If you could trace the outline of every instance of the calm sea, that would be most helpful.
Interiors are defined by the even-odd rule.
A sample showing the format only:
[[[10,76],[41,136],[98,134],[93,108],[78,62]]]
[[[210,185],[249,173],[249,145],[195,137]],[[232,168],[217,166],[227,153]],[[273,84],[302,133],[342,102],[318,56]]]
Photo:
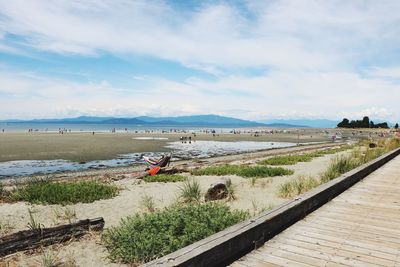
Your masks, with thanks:
[[[114,128],[116,132],[122,132],[126,131],[133,132],[138,132],[153,131],[157,132],[166,131],[193,131],[197,132],[205,130],[214,130],[219,133],[224,132],[229,132],[233,130],[239,128],[227,127],[220,127],[216,128],[204,126],[178,126],[170,125],[162,126],[140,125],[109,124],[66,124],[44,123],[0,123],[0,131],[4,130],[6,132],[28,132],[29,128],[36,132],[57,132],[61,130],[65,130],[73,132],[110,132],[114,130]]]

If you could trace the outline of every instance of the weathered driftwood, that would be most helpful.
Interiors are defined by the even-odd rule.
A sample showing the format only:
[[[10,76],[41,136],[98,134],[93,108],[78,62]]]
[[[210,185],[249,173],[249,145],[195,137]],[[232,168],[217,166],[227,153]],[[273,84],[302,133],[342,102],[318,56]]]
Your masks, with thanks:
[[[37,248],[41,246],[45,246],[66,241],[72,238],[77,238],[88,232],[89,230],[98,231],[102,230],[104,226],[104,220],[101,216],[100,218],[81,220],[75,223],[58,226],[56,227],[31,230],[26,230],[11,234],[0,238],[0,257],[1,257],[20,251]]]

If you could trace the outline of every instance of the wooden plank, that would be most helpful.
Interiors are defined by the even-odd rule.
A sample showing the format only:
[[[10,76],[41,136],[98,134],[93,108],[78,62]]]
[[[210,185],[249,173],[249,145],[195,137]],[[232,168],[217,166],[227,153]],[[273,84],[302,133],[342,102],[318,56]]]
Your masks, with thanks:
[[[261,260],[251,256],[250,256],[248,257],[247,257],[243,260],[239,260],[233,263],[231,266],[235,266],[240,267],[238,266],[255,267],[277,267],[282,265],[279,265]],[[238,264],[240,265],[237,265]]]
[[[360,253],[357,251],[348,250],[341,245],[335,247],[312,243],[301,240],[297,240],[295,236],[294,238],[287,238],[279,240],[277,243],[273,242],[268,242],[267,246],[268,245],[274,246],[274,244],[278,245],[281,249],[285,248],[279,244],[284,244],[291,247],[287,249],[293,249],[297,251],[303,250],[303,255],[313,255],[325,260],[334,260],[338,263],[344,264],[348,264],[352,265],[353,263],[348,260],[355,260],[361,264],[364,262],[368,264],[377,264],[383,266],[393,266],[395,262],[391,260],[380,258],[366,254]]]
[[[303,234],[315,233],[332,236],[343,239],[346,238],[350,238],[350,237],[355,240],[365,240],[366,243],[378,243],[382,246],[384,246],[394,248],[399,248],[400,246],[398,241],[393,242],[391,241],[384,240],[383,238],[378,238],[375,236],[371,236],[359,234],[358,233],[357,231],[350,232],[350,231],[341,232],[333,229],[332,230],[321,228],[311,227],[301,228],[299,225],[298,230],[303,230]]]
[[[263,249],[258,250],[259,253],[277,256],[282,257],[313,266],[322,266],[326,264],[326,260],[324,259],[318,254],[306,253],[309,251],[299,248],[295,248],[291,247],[284,243],[268,242],[261,248]]]
[[[362,223],[358,222],[358,223],[346,221],[345,224],[349,226],[358,227],[363,227],[371,229],[372,231],[383,232],[389,232],[393,234],[394,235],[399,235],[400,233],[400,229],[395,229],[398,228],[398,225],[394,225],[391,227],[383,227],[379,225],[374,225],[366,223]],[[340,226],[343,222],[343,221],[333,218],[324,217],[319,219],[319,222],[321,222],[321,224],[328,223],[336,223],[336,225]]]
[[[382,252],[385,253],[394,255],[398,255],[399,251],[398,249],[388,247],[380,245],[381,244],[373,244],[369,243],[364,240],[358,240],[352,239],[345,237],[341,237],[337,236],[334,232],[325,232],[319,233],[310,231],[305,234],[308,236],[323,240],[334,242],[341,244],[346,244],[351,246],[355,246],[361,248],[368,249],[372,251]]]
[[[400,237],[400,231],[389,227],[383,227],[379,225],[378,226],[365,223],[361,223],[346,221],[344,221],[340,224],[338,224],[340,220],[335,220],[331,218],[325,218],[325,217],[318,220],[308,220],[307,223],[310,227],[325,228],[334,230],[336,229],[343,230],[351,230],[356,228],[359,230],[366,232],[371,232],[376,233],[380,235],[391,237]],[[307,224],[298,224],[301,226]]]
[[[358,206],[358,208],[342,206],[335,205],[330,207],[329,212],[343,214],[345,215],[350,214],[360,216],[364,216],[366,215],[371,218],[375,218],[386,219],[396,221],[400,221],[400,212],[399,214],[393,213],[393,210],[388,211],[384,211],[371,208],[367,208],[362,206]]]
[[[384,235],[380,233],[376,233],[371,231],[366,231],[363,229],[359,229],[355,230],[354,227],[348,228],[344,228],[344,224],[340,227],[336,228],[333,226],[327,227],[323,227],[319,224],[314,225],[316,226],[311,225],[305,226],[297,226],[295,229],[304,233],[312,232],[316,232],[329,233],[334,232],[336,236],[345,236],[343,237],[353,236],[361,238],[365,238],[367,240],[373,240],[377,242],[387,242],[396,246],[394,247],[400,247],[400,241],[399,236],[395,236],[387,234],[388,235]]]
[[[340,246],[342,250],[348,251],[356,253],[360,255],[365,255],[374,257],[380,259],[388,260],[394,262],[396,261],[397,256],[392,254],[382,253],[384,252],[371,251],[371,250],[353,246],[347,245],[347,244],[324,240],[308,236],[309,235],[295,234],[294,234],[289,237],[293,239],[294,240],[296,240],[322,246],[329,247],[336,249]]]
[[[315,267],[315,265],[311,265],[306,263],[300,261],[305,259],[304,258],[296,257],[296,255],[291,255],[291,253],[282,253],[284,252],[274,254],[270,254],[260,253],[259,251],[255,250],[253,254],[252,252],[252,257],[259,259],[263,261],[273,263],[281,266],[296,267]],[[293,260],[293,257],[297,259]]]

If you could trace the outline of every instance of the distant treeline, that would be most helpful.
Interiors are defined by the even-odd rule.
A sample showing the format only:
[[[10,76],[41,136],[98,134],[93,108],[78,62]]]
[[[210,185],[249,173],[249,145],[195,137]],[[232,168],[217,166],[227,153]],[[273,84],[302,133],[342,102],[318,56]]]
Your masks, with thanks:
[[[353,120],[349,121],[349,119],[345,118],[337,125],[337,127],[346,128],[385,128],[385,129],[389,128],[388,124],[387,122],[379,123],[376,124],[372,121],[370,121],[368,116],[364,116],[362,120]]]

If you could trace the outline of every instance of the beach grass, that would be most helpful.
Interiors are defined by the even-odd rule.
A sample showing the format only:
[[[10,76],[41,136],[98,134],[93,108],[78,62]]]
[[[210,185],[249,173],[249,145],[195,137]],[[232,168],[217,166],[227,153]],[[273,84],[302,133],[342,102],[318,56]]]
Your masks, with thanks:
[[[333,159],[327,169],[327,170],[322,173],[321,177],[321,181],[323,182],[327,182],[333,179],[338,177],[343,174],[361,165],[361,161],[356,158],[354,158],[350,156],[341,156]]]
[[[0,182],[0,200],[4,198],[3,197],[7,194],[7,192],[4,188],[4,185]]]
[[[153,197],[146,194],[144,194],[141,198],[141,199],[139,203],[140,205],[145,211],[150,212],[154,212],[156,211],[156,207],[155,202]]]
[[[309,162],[316,157],[319,157],[330,154],[334,154],[340,152],[351,149],[353,146],[349,145],[345,145],[339,148],[338,148],[319,150],[312,153],[302,154],[285,155],[272,157],[258,162],[258,164],[263,165],[294,165],[298,163],[299,162]]]
[[[165,182],[163,183],[170,182],[175,182],[184,181],[188,178],[184,176],[177,174],[158,174],[156,175],[150,176],[146,176],[142,179],[146,182]]]
[[[236,186],[232,183],[231,179],[228,179],[226,183],[227,189],[227,201],[233,201],[237,199],[236,192]]]
[[[315,187],[323,183],[325,183],[340,176],[345,173],[350,171],[359,166],[377,158],[385,153],[394,149],[400,147],[400,139],[390,139],[388,140],[379,140],[377,143],[377,147],[373,148],[368,147],[370,141],[360,141],[357,147],[351,146],[347,146],[335,149],[329,149],[312,153],[311,156],[315,157],[317,156],[335,153],[352,148],[354,148],[349,155],[340,155],[333,158],[325,171],[321,174],[319,179],[317,179],[310,177],[299,176],[294,179],[284,183],[279,187],[278,194],[280,197],[287,198],[293,197],[306,192]]]
[[[12,231],[13,227],[10,221],[6,221],[0,220],[0,236],[7,234]]]
[[[295,197],[296,196],[306,192],[320,184],[318,180],[313,177],[312,177],[299,176],[294,179],[286,182],[280,185],[279,190],[279,196],[285,198]]]
[[[232,210],[224,204],[220,203],[205,203],[207,204],[182,206],[176,205],[168,208],[164,210],[152,213],[138,214],[121,220],[120,224],[105,230],[102,237],[103,242],[108,250],[110,259],[115,262],[120,262],[134,264],[138,264],[158,258],[175,251],[242,221],[248,217],[248,213],[242,211]]]
[[[201,195],[202,195],[200,186],[199,182],[195,179],[187,179],[180,188],[180,193],[179,198],[185,203],[200,203],[201,199]]]
[[[312,160],[313,158],[314,157],[310,154],[304,154],[300,155],[292,155],[278,156],[266,159],[258,162],[258,164],[265,165],[293,165],[299,162],[308,162]]]
[[[332,160],[326,171],[321,174],[321,182],[327,182],[359,166],[377,158],[382,155],[396,148],[400,147],[400,140],[396,138],[386,140],[378,140],[378,146],[374,148],[368,148],[367,144],[371,142],[363,142],[357,149],[353,149],[352,153],[350,155],[337,157]]]
[[[268,177],[277,176],[290,175],[295,173],[291,170],[279,167],[255,166],[231,165],[222,165],[220,166],[211,166],[199,169],[196,169],[191,172],[194,175],[215,175],[219,176],[230,175],[236,175],[247,178],[252,177]]]
[[[46,179],[34,179],[23,185],[17,185],[16,189],[10,192],[9,197],[11,201],[26,201],[31,203],[52,204],[64,204],[87,203],[91,203],[97,200],[112,198],[118,194],[119,189],[116,185],[105,184],[93,181],[84,181],[71,183],[63,182],[53,182]]]

